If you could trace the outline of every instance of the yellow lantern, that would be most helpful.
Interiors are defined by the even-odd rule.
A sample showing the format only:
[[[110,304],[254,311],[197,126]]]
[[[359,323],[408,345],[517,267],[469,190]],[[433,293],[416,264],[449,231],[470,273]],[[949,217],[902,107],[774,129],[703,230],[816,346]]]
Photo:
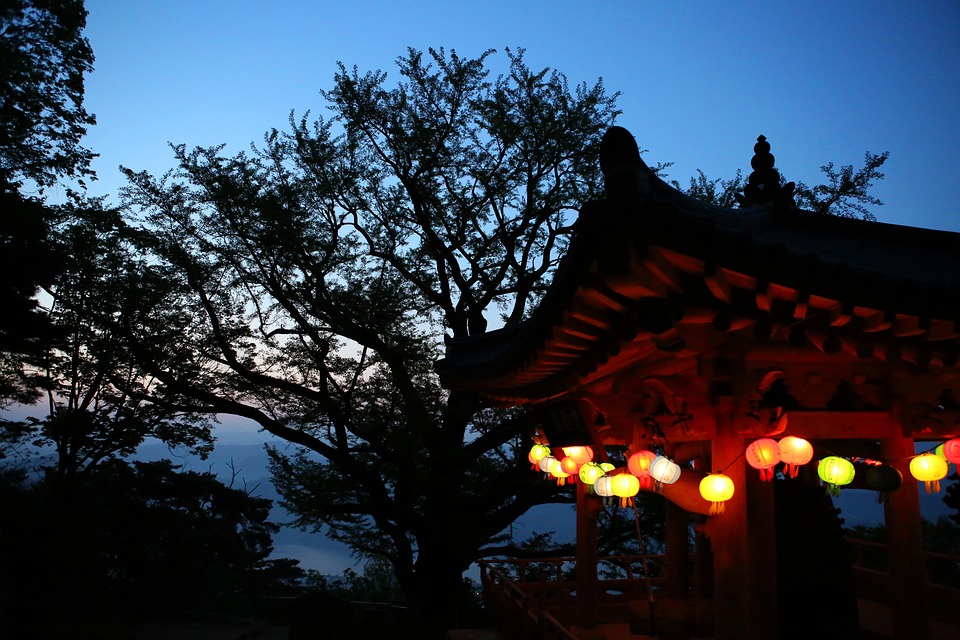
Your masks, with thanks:
[[[549,466],[549,474],[554,477],[558,486],[562,486],[566,484],[566,480],[570,477],[570,474],[566,473],[563,469],[560,461],[555,458],[553,458]]]
[[[732,479],[722,473],[711,473],[704,477],[699,484],[699,491],[703,498],[711,502],[710,515],[717,515],[724,512],[724,503],[732,497],[734,493],[734,484]]]
[[[809,463],[813,456],[814,452],[811,443],[805,439],[794,436],[786,436],[779,441],[779,445],[781,454],[781,461],[785,463],[787,473],[791,478],[795,478],[798,474],[799,466]]]
[[[839,495],[840,487],[849,484],[854,479],[855,471],[853,464],[844,458],[836,456],[829,456],[819,461],[818,466],[818,474],[822,481],[828,485],[828,489],[831,494],[835,496]]]
[[[918,455],[911,460],[909,466],[910,472],[917,480],[925,483],[926,493],[938,493],[940,489],[940,480],[947,475],[949,465],[945,459],[931,453],[927,452]]]
[[[774,440],[770,438],[761,438],[751,443],[747,448],[745,454],[745,459],[750,466],[760,471],[762,481],[772,481],[775,467],[781,461],[781,450],[779,444]]]
[[[579,471],[579,478],[585,485],[590,486],[594,485],[597,480],[606,473],[598,463],[592,462],[588,462],[581,467]]]
[[[639,478],[629,473],[621,473],[613,476],[611,487],[614,495],[620,498],[620,503],[621,507],[626,508],[634,503],[632,499],[639,492],[640,486]]]
[[[540,461],[546,456],[551,455],[551,451],[548,446],[541,444],[534,444],[528,454],[528,459],[532,465],[532,470],[536,471],[540,469]]]
[[[600,464],[601,468],[604,472],[605,473],[609,473],[609,472],[614,470],[616,466],[609,462],[602,462],[598,464]]]
[[[628,459],[628,468],[631,473],[639,479],[641,488],[648,489],[652,487],[652,480],[650,470],[653,462],[656,458],[656,454],[648,450],[641,450],[631,455]]]

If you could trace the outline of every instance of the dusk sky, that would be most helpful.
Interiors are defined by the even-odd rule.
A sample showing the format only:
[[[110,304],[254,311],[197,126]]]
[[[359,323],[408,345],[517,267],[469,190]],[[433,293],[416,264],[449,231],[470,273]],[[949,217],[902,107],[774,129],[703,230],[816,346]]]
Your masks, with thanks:
[[[226,153],[242,152],[271,128],[285,129],[290,111],[326,113],[319,90],[330,88],[338,60],[363,71],[381,69],[398,78],[394,60],[409,48],[444,47],[472,57],[491,47],[499,51],[492,63],[505,65],[504,47],[524,48],[531,68],[552,67],[566,74],[572,85],[602,77],[608,92],[621,91],[619,123],[635,135],[648,163],[675,162],[668,175],[685,185],[699,167],[710,177],[731,178],[739,167],[747,174],[755,137],[766,134],[785,179],[816,184],[821,164],[862,164],[865,151],[891,153],[875,193],[886,205],[873,210],[881,222],[960,231],[956,153],[960,143],[960,4],[956,0],[791,2],[515,1],[460,2],[355,0],[350,2],[203,0],[150,2],[123,0],[88,0],[88,36],[96,56],[95,71],[88,79],[85,106],[99,118],[85,143],[100,155],[94,166],[100,177],[90,191],[114,199],[123,182],[118,165],[160,174],[173,166],[167,141],[196,147],[227,143]]]
[[[872,192],[886,204],[873,210],[879,221],[960,232],[957,156],[960,142],[960,4],[957,0],[883,1],[706,2],[527,0],[444,1],[166,0],[86,0],[90,14],[86,32],[96,55],[95,72],[87,79],[86,106],[98,119],[85,144],[100,155],[93,165],[100,177],[90,191],[114,202],[123,180],[117,166],[160,174],[173,167],[168,141],[197,147],[227,143],[226,153],[242,152],[271,128],[285,129],[290,111],[326,113],[320,90],[330,88],[338,60],[362,71],[381,69],[398,79],[394,60],[408,49],[447,48],[469,57],[497,48],[492,64],[506,67],[505,47],[524,49],[531,68],[552,67],[566,74],[572,85],[602,78],[609,93],[621,91],[619,123],[635,135],[648,163],[673,162],[668,177],[686,184],[699,167],[711,178],[731,178],[739,167],[747,175],[754,142],[761,133],[770,140],[779,171],[789,180],[817,184],[823,163],[862,165],[865,152],[890,152],[883,179]],[[295,552],[309,566],[331,570],[329,560],[304,547]],[[848,524],[875,523],[878,513],[847,508]],[[943,508],[938,497],[924,496],[925,507]],[[249,429],[227,418],[224,431]],[[860,492],[854,501],[875,501],[874,496]]]

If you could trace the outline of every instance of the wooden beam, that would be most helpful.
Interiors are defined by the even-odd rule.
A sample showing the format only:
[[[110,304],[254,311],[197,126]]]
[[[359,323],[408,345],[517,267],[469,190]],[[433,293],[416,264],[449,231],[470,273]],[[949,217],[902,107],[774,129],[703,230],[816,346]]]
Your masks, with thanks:
[[[809,440],[846,439],[877,439],[903,436],[903,429],[887,412],[873,411],[811,411],[791,410],[786,415],[787,424],[786,432]]]

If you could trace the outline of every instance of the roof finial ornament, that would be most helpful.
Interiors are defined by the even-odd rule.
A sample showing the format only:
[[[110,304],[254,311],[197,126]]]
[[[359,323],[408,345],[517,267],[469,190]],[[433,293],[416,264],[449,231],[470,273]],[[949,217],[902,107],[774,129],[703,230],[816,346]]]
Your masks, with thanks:
[[[752,172],[749,176],[742,196],[736,193],[736,198],[741,208],[748,208],[756,204],[770,204],[781,210],[796,210],[796,205],[793,199],[795,186],[793,182],[781,184],[781,176],[775,166],[775,157],[770,152],[771,146],[764,135],[760,135],[754,147],[755,154],[751,161]]]

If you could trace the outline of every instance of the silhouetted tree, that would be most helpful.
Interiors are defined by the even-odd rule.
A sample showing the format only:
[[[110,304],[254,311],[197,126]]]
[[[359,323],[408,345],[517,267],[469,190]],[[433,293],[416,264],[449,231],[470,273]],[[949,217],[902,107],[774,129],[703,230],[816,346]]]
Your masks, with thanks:
[[[223,484],[211,474],[181,471],[169,461],[127,463],[117,460],[98,466],[76,487],[69,505],[57,505],[50,482],[24,486],[16,493],[7,493],[0,519],[1,576],[7,591],[0,623],[0,633],[10,633],[9,637],[118,637],[118,630],[157,616],[232,614],[248,615],[257,597],[301,576],[303,572],[287,563],[267,560],[276,526],[267,520],[271,502]]]
[[[273,454],[276,483],[300,526],[325,530],[364,556],[388,559],[408,600],[435,633],[454,621],[462,572],[482,554],[485,543],[533,505],[572,498],[530,472],[511,415],[483,407],[476,395],[442,390],[432,370],[445,334],[481,337],[490,321],[511,325],[523,319],[544,289],[566,243],[573,211],[601,190],[597,158],[599,140],[618,112],[600,82],[570,88],[562,73],[527,68],[521,52],[508,52],[509,68],[496,79],[489,78],[490,51],[473,60],[433,49],[427,57],[412,49],[398,61],[401,83],[390,85],[384,72],[360,73],[342,66],[325,96],[333,119],[292,118],[289,132],[271,131],[255,154],[223,157],[220,149],[174,148],[180,169],[164,181],[130,171],[129,204],[142,214],[143,245],[151,254],[126,290],[162,291],[128,304],[123,318],[130,342],[164,387],[168,399],[186,407],[247,416],[268,431],[302,446],[300,455]],[[171,324],[182,328],[167,340],[156,337]]]
[[[92,71],[94,58],[89,42],[82,36],[87,14],[82,0],[1,0],[0,5],[0,81],[0,183],[5,191],[20,188],[26,179],[41,189],[54,185],[61,177],[83,178],[93,176],[89,166],[94,154],[79,144],[87,128],[95,123],[95,117],[87,113],[83,105],[84,75]]]

